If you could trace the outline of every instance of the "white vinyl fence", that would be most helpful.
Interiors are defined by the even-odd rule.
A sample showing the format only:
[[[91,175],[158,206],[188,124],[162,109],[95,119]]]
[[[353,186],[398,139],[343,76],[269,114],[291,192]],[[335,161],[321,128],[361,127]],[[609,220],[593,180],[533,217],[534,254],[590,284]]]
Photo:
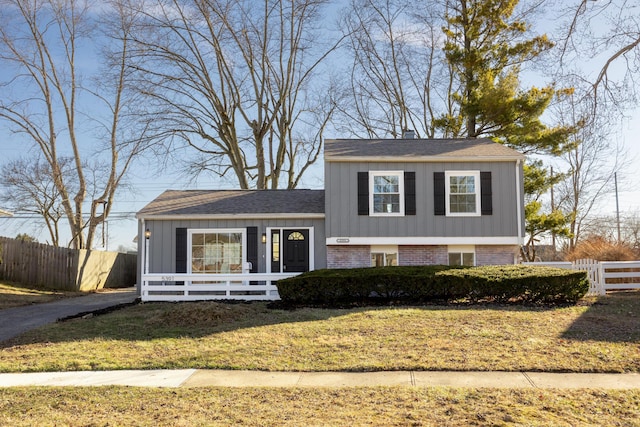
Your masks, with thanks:
[[[177,274],[172,273],[158,274],[149,273],[142,276],[141,301],[187,301],[224,299],[247,300],[280,300],[276,284],[278,280],[296,276],[302,273],[261,273],[239,274]]]
[[[528,265],[537,265],[587,271],[590,283],[589,295],[605,295],[607,290],[636,289],[640,289],[640,261],[611,261],[601,262],[589,259],[581,259],[574,262],[542,262],[522,263]]]

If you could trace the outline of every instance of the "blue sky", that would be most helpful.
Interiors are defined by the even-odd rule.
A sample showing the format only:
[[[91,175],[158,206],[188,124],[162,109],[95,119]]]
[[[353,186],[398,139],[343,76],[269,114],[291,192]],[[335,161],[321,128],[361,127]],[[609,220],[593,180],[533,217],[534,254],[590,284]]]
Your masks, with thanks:
[[[180,165],[162,162],[148,158],[139,160],[133,168],[129,177],[131,190],[122,190],[117,197],[108,224],[108,248],[112,250],[120,246],[134,249],[132,241],[137,231],[135,213],[166,189],[207,189],[234,188],[235,183],[210,177],[201,179],[192,183],[179,173]],[[640,212],[640,188],[637,184],[640,180],[640,168],[636,166],[640,160],[640,111],[632,111],[625,123],[620,125],[620,134],[629,153],[635,160],[631,167],[619,173],[619,196],[621,212]],[[19,233],[26,233],[34,236],[44,243],[48,238],[48,234],[41,222],[33,219],[23,218],[18,217],[9,219],[0,218],[0,235],[12,237]],[[4,122],[0,122],[0,165],[20,157],[34,155],[28,148],[28,143],[23,138],[10,134]],[[323,169],[321,161],[316,166],[308,171],[299,188],[323,188]],[[601,200],[597,211],[603,215],[615,215],[615,194],[611,192]],[[339,138],[352,136],[333,133],[328,133],[327,138]],[[102,243],[100,234],[95,241],[98,246]],[[60,230],[67,234],[67,228],[65,223]]]

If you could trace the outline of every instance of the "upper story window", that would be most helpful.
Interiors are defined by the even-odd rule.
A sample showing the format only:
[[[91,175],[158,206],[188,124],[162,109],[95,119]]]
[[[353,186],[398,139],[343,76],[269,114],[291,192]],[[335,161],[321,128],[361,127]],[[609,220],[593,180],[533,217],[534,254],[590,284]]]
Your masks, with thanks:
[[[480,171],[447,171],[445,174],[446,214],[452,216],[478,216],[481,214],[480,209]]]
[[[370,190],[369,211],[371,216],[399,216],[404,215],[404,172],[400,171],[389,172],[387,171],[369,171],[369,180]]]
[[[395,216],[416,215],[416,171],[363,171],[357,173],[357,214],[364,216]]]

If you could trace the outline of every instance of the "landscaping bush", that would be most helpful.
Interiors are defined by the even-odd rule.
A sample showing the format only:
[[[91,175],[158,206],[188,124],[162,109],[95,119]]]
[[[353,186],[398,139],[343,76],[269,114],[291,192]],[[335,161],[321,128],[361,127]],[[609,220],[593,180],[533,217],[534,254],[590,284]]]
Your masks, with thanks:
[[[339,305],[356,303],[397,301],[418,302],[433,300],[457,300],[466,299],[471,301],[488,300],[499,302],[574,302],[586,294],[589,288],[588,280],[585,272],[546,267],[513,265],[505,266],[455,267],[439,265],[437,266],[403,266],[395,267],[315,270],[295,277],[278,281],[278,289],[281,300],[285,303],[296,305]]]
[[[574,249],[565,256],[566,261],[574,261],[578,259],[594,259],[600,261],[631,261],[637,259],[637,255],[629,244],[622,242],[615,241],[603,236],[594,235],[580,241]]]
[[[467,282],[467,288],[471,290],[467,296],[470,300],[489,299],[498,302],[518,301],[525,302],[575,302],[586,294],[590,288],[586,272],[549,267],[512,265],[502,265],[500,266],[484,266],[471,268],[463,270],[451,270],[440,273],[440,276],[446,276],[451,277],[453,281],[457,280]]]

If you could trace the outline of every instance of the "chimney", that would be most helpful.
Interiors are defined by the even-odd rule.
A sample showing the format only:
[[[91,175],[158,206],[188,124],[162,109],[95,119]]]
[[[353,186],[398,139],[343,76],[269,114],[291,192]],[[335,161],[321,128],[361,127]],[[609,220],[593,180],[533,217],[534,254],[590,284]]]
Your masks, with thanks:
[[[405,129],[402,135],[403,139],[415,139],[415,131],[410,129]]]

